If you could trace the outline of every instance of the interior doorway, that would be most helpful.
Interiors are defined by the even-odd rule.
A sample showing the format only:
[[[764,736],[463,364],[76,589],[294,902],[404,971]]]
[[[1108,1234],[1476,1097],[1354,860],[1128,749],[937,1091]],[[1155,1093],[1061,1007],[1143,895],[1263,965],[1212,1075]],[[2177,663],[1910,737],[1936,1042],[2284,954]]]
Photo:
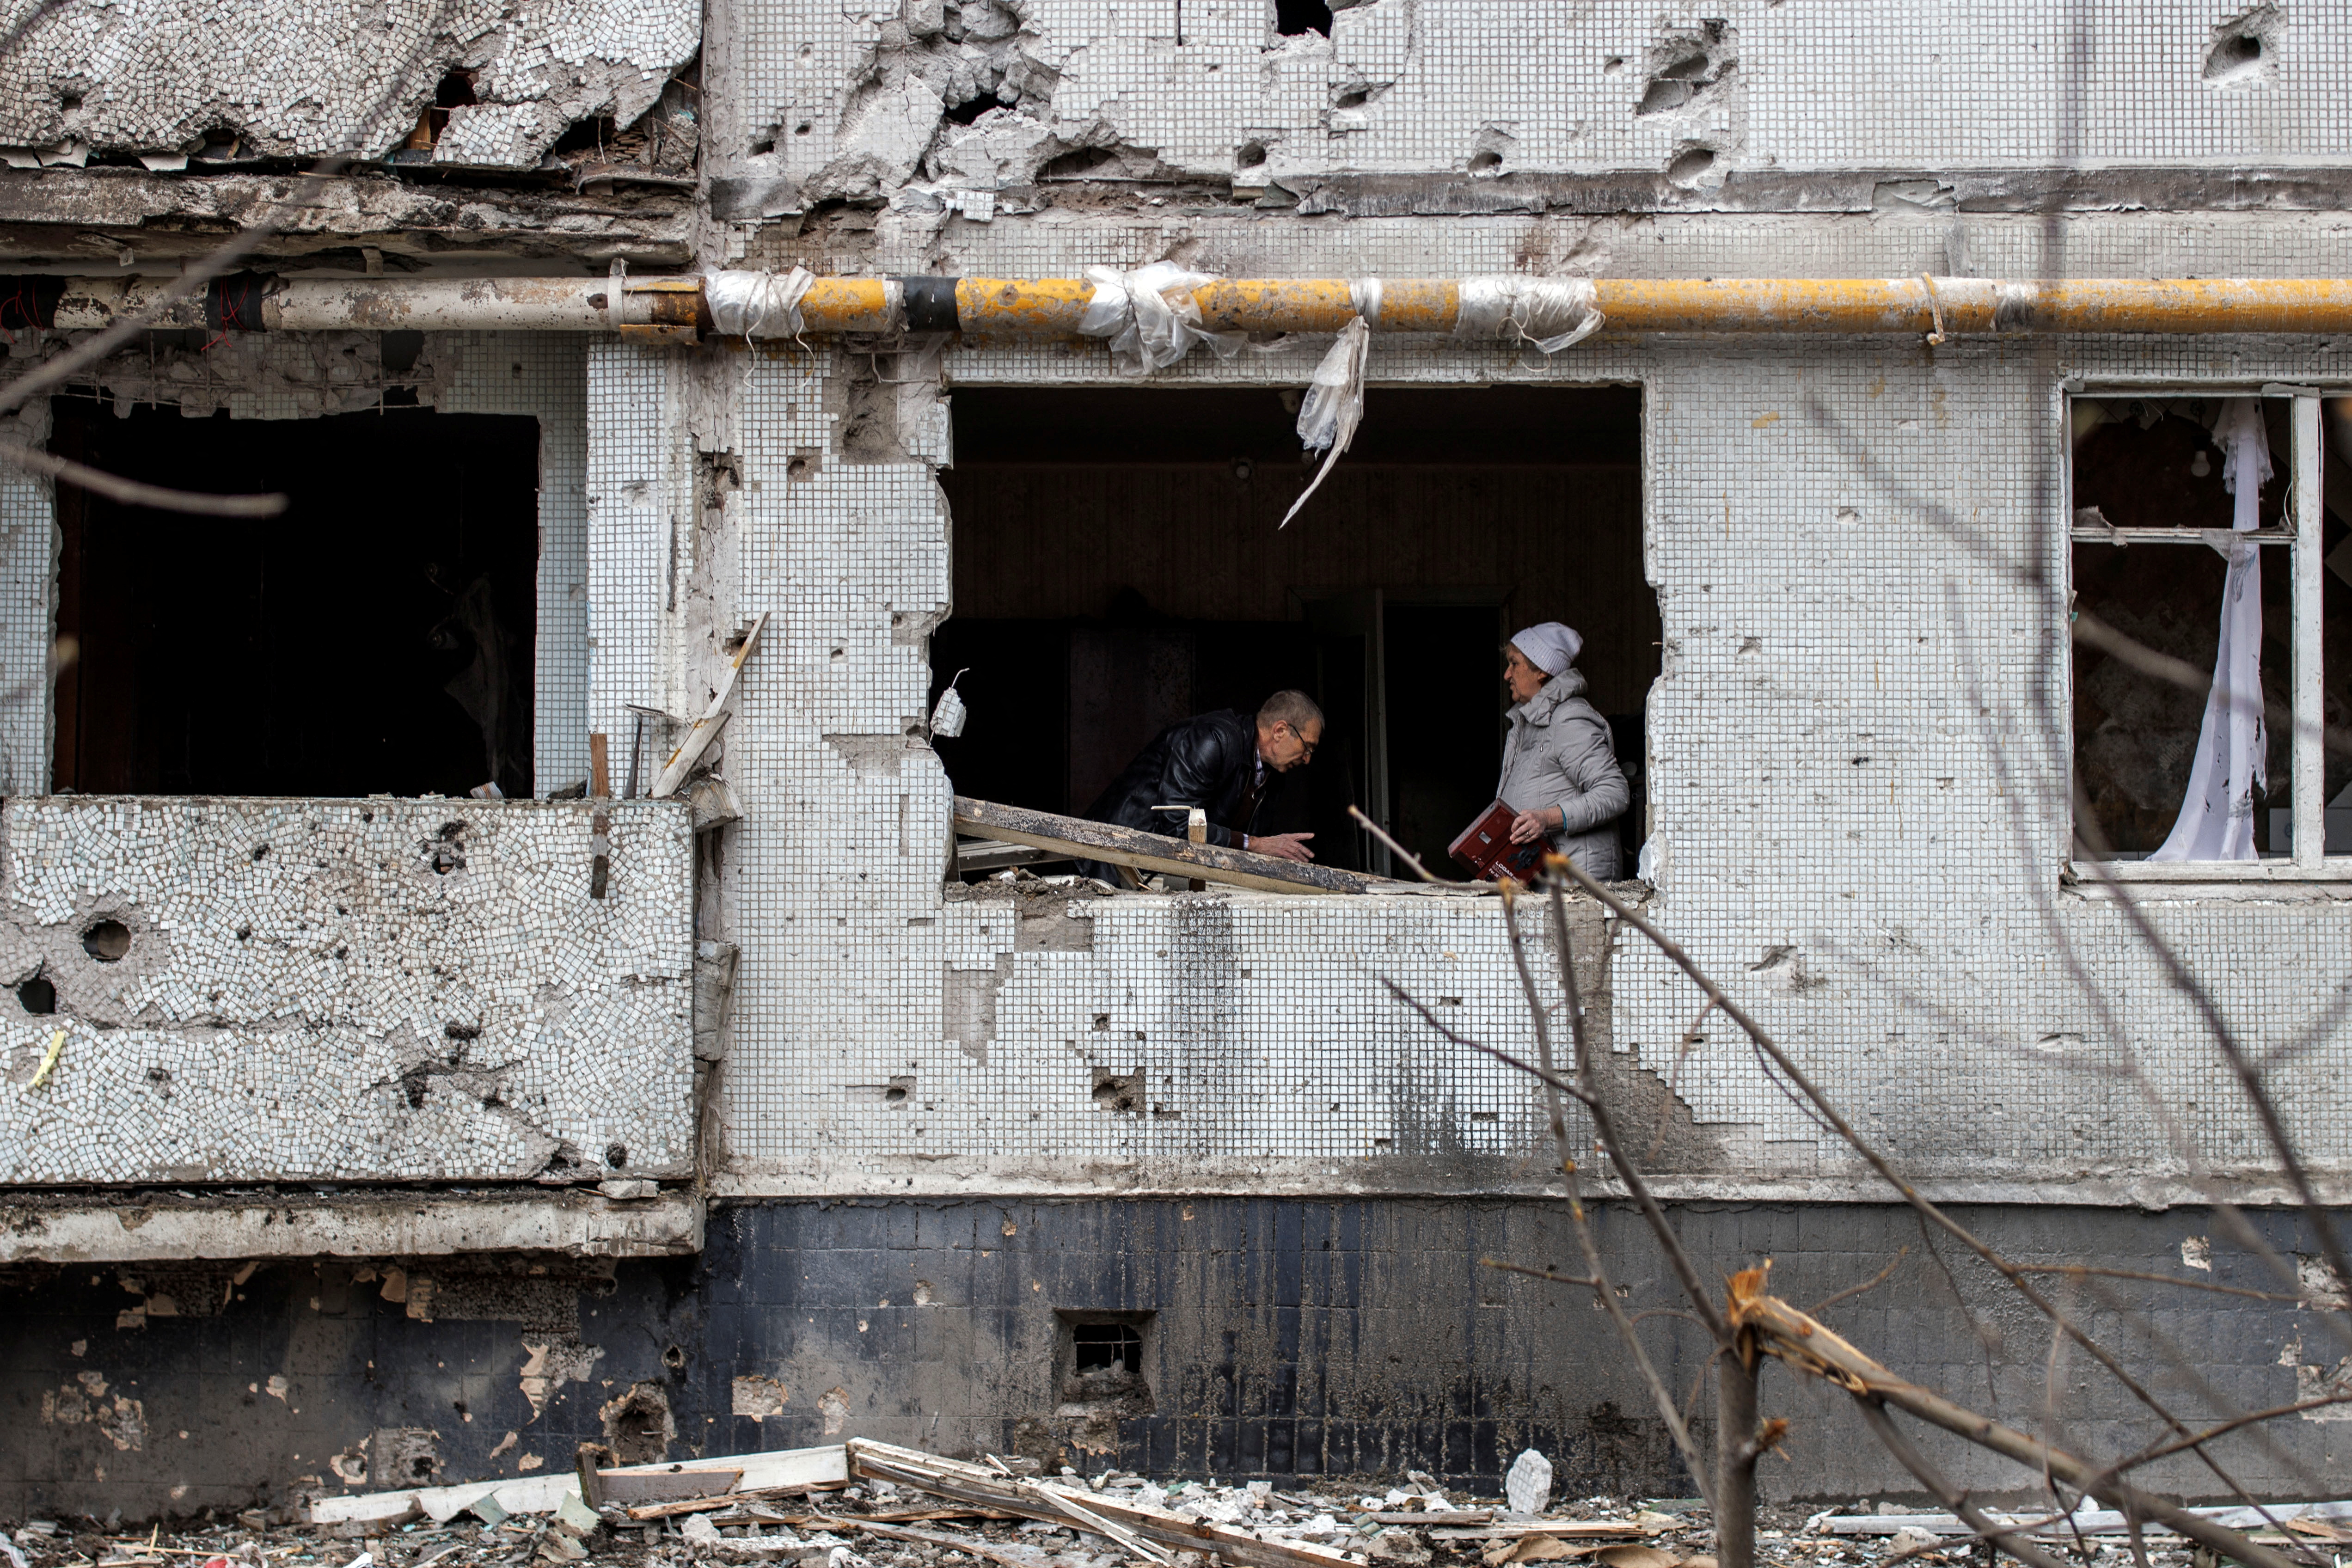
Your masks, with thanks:
[[[373,794],[460,795],[490,782],[509,797],[531,794],[537,555],[538,426],[535,418],[397,409],[296,421],[187,419],[175,409],[142,405],[119,418],[110,405],[57,398],[51,449],[130,479],[200,491],[288,493],[289,510],[265,521],[201,518],[127,506],[60,485],[58,630],[78,651],[58,679],[52,787],[82,793],[356,796]]]
[[[1171,721],[1218,708],[1251,710],[1277,689],[1305,689],[1326,711],[1326,735],[1312,764],[1280,778],[1261,806],[1259,832],[1313,831],[1319,862],[1384,874],[1402,868],[1347,816],[1358,805],[1443,876],[1447,845],[1495,796],[1507,702],[1501,683],[1501,645],[1518,626],[1559,618],[1582,633],[1590,700],[1611,720],[1635,796],[1622,834],[1639,842],[1643,709],[1659,667],[1659,613],[1641,564],[1640,392],[1632,388],[1373,389],[1356,445],[1287,529],[1277,525],[1310,475],[1295,435],[1297,393],[1270,389],[963,389],[954,395],[957,466],[941,476],[953,512],[955,614],[932,638],[933,694],[957,675],[970,715],[963,736],[935,742],[959,794],[1039,809],[1080,815],[1141,746]]]

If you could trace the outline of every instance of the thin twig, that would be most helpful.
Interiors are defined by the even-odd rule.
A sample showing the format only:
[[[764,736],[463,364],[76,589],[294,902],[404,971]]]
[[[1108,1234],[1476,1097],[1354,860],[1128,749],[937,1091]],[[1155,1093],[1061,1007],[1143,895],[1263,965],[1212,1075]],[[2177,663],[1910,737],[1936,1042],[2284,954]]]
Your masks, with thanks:
[[[2021,1264],[2016,1266],[2019,1273],[2133,1279],[2263,1300],[2310,1304],[2314,1299],[2303,1293],[2274,1292],[2184,1279],[2152,1272],[2078,1265],[2041,1265]]]
[[[2191,1438],[2179,1439],[2159,1447],[2149,1448],[2116,1463],[2103,1474],[2122,1472],[2172,1456],[2243,1427],[2262,1424],[2291,1415],[2352,1403],[2352,1393],[2322,1396],[2242,1415],[2195,1434]]]
[[[2126,635],[2086,610],[2076,607],[2072,617],[2074,642],[2097,649],[2134,670],[2203,697],[2213,686],[2213,672],[2157,650]],[[2264,724],[2272,734],[2305,730],[2284,704],[2265,702]],[[2318,730],[2325,748],[2339,754],[2352,755],[2352,731],[2323,724]]]
[[[1826,1308],[1874,1289],[1891,1277],[1908,1252],[1907,1243],[1879,1273],[1869,1280],[1843,1289],[1823,1299],[1806,1310],[1809,1316],[1819,1316]]]
[[[1719,1347],[1730,1350],[1735,1337],[1643,1177],[1625,1154],[1612,1115],[1598,1090],[1584,1010],[1573,970],[1573,947],[1568,926],[1564,894],[1556,879],[1549,884],[1549,901],[1559,967],[1578,1057],[1578,1078],[1593,1119],[1598,1141],[1663,1247],[1685,1291]],[[1547,857],[1568,865],[1565,857]]]
[[[1590,1288],[1597,1285],[1595,1279],[1562,1275],[1548,1270],[1491,1258],[1481,1258],[1480,1265],[1486,1268],[1528,1276],[1551,1282]]]
[[[1393,854],[1400,858],[1424,881],[1433,883],[1441,881],[1421,861],[1359,808],[1351,804],[1348,808],[1349,815]]]
[[[267,518],[283,514],[289,502],[285,493],[227,495],[174,489],[130,479],[13,441],[0,441],[0,459],[32,473],[88,490],[123,505],[145,507],[193,515],[234,518]]]

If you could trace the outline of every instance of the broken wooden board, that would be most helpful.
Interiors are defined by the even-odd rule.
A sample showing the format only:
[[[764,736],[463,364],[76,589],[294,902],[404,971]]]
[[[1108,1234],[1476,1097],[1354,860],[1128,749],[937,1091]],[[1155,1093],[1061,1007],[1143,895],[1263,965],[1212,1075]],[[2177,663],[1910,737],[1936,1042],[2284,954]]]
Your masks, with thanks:
[[[487,1497],[509,1513],[546,1513],[557,1510],[565,1496],[580,1497],[580,1477],[573,1472],[315,1500],[309,1510],[313,1524],[399,1521],[422,1512],[437,1523],[444,1522]],[[793,1491],[845,1486],[849,1479],[844,1447],[830,1446],[709,1458],[676,1465],[654,1464],[595,1471],[599,1480],[613,1476],[714,1471],[732,1476],[737,1497],[762,1489]]]
[[[715,1497],[732,1491],[742,1477],[740,1468],[688,1468],[680,1463],[649,1473],[635,1469],[599,1469],[595,1475],[599,1504],[638,1505],[677,1502]]]
[[[1001,842],[1026,845],[1072,858],[1129,867],[1136,869],[1274,892],[1310,894],[1353,894],[1394,890],[1402,885],[1390,879],[1210,844],[1195,844],[1156,833],[959,796],[953,800],[954,826],[958,833]]]
[[[743,667],[756,648],[769,614],[764,611],[749,625],[726,665],[718,687],[703,715],[697,719],[667,763],[650,793],[656,798],[668,796],[681,788],[726,721],[728,702]]]
[[[1517,1539],[1524,1536],[1541,1535],[1565,1539],[1612,1541],[1645,1534],[1643,1527],[1629,1521],[1508,1521],[1457,1529],[1444,1514],[1429,1514],[1414,1521],[1431,1527],[1433,1539],[1451,1541]]]
[[[1242,1568],[1336,1568],[1365,1563],[1364,1557],[1304,1542],[1260,1540],[1245,1531],[1214,1525],[1113,1495],[1065,1485],[999,1474],[981,1467],[863,1439],[852,1439],[846,1446],[853,1473],[1113,1538],[1120,1531],[1161,1549],[1203,1552]]]
[[[727,1509],[740,1504],[777,1501],[822,1490],[840,1489],[849,1484],[845,1480],[816,1485],[742,1489],[714,1497],[626,1508],[625,1512],[630,1521],[644,1522]],[[1016,1516],[974,1506],[888,1511],[870,1516],[887,1522],[904,1522],[952,1518],[1011,1519]],[[799,1527],[818,1515],[763,1511],[754,1516],[761,1523],[782,1523]]]

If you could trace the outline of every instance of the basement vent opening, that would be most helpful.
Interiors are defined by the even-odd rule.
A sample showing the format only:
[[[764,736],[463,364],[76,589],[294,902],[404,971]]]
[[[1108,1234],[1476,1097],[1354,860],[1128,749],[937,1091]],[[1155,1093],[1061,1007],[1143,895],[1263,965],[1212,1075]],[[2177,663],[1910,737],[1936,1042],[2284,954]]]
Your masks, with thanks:
[[[1119,1371],[1131,1375],[1141,1374],[1142,1334],[1138,1327],[1125,1322],[1078,1323],[1073,1326],[1074,1372],[1082,1376],[1091,1373]]]
[[[1108,1419],[1150,1414],[1154,1406],[1145,1371],[1155,1314],[1149,1310],[1058,1310],[1060,1397],[1064,1414]]]

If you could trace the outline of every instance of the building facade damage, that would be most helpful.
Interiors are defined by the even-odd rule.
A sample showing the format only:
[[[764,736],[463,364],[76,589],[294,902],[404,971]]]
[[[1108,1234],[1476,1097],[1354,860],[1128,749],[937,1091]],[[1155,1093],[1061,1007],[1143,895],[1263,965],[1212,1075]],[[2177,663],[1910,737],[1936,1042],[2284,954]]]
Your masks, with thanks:
[[[0,970],[20,1013],[0,1037],[0,1290],[24,1331],[1,1372],[0,1513],[193,1514],[368,1489],[371,1443],[451,1482],[567,1468],[583,1442],[644,1463],[866,1436],[950,1454],[1260,1478],[1430,1471],[1487,1489],[1532,1445],[1581,1493],[1688,1493],[1668,1426],[1589,1299],[1482,1262],[1579,1272],[1542,1094],[1511,1062],[1538,1050],[1501,898],[1402,880],[1488,804],[1502,740],[1496,647],[1521,625],[1565,621],[1631,786],[1619,900],[1568,903],[1573,999],[1540,919],[1523,918],[1549,1029],[1580,1016],[1631,1145],[1715,1279],[1770,1258],[1780,1295],[1820,1299],[1892,1267],[1871,1352],[2028,1424],[2054,1352],[1990,1266],[1936,1237],[1633,920],[1676,942],[1909,1179],[2006,1257],[2116,1271],[2078,1303],[2199,1363],[2200,1410],[2313,1403],[2237,1458],[2246,1486],[2305,1497],[2335,1464],[2347,1366],[2319,1217],[2352,1181],[2343,1083],[2352,726],[2352,296],[2339,258],[2352,198],[2351,37],[2314,5],[1963,5],[1434,0],[856,0],[247,9],[27,0],[0,14],[0,441],[140,485],[289,498],[276,520],[167,514],[24,462],[0,467]],[[1290,686],[1321,704],[1322,749],[1265,809],[1314,837],[1328,891],[1201,849],[1139,889],[1083,879],[969,803],[1075,818],[1162,725]],[[2262,783],[2246,859],[2152,860],[2192,787],[2233,552],[2258,555]],[[1800,1384],[1774,1394],[1795,1429],[1759,1484],[1797,1498],[1909,1490],[1841,1400]],[[1298,515],[1302,395],[1354,398],[1361,420]],[[1600,1253],[1645,1309],[1675,1289],[1603,1178]],[[1110,1329],[1135,1333],[1132,1377],[1099,1399],[1070,1358]],[[2132,1415],[2129,1392],[2085,1378],[2061,1411],[2080,1428]],[[2182,1453],[2142,1476],[2198,1501],[2231,1497]],[[1678,1391],[1708,1360],[1696,1338],[1659,1352]],[[2218,1034],[2256,1052],[2263,1098],[2231,1076]],[[2158,1300],[2153,1275],[2251,1289]],[[2252,399],[2242,461],[2214,433]],[[1969,1485],[2016,1484],[1953,1450]]]

